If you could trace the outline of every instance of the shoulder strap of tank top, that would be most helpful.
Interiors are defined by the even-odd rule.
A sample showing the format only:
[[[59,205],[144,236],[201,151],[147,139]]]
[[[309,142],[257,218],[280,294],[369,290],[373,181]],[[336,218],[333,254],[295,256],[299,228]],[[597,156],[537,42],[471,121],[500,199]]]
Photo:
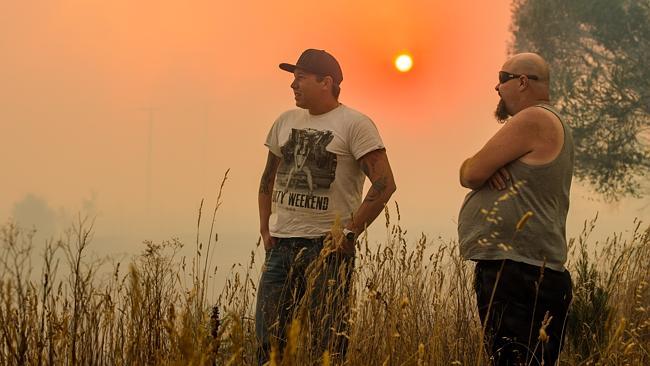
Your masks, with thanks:
[[[547,110],[554,114],[561,122],[564,126],[564,122],[562,117],[560,113],[553,107],[547,104],[538,104],[534,106],[537,107],[539,107]]]
[[[554,114],[559,120],[561,124],[564,131],[564,141],[562,150],[568,149],[570,144],[572,147],[573,141],[572,143],[571,131],[570,127],[563,119],[559,112],[553,107],[547,104],[538,104],[534,106],[536,106],[547,110]],[[567,144],[567,134],[568,136],[570,142],[571,143]]]

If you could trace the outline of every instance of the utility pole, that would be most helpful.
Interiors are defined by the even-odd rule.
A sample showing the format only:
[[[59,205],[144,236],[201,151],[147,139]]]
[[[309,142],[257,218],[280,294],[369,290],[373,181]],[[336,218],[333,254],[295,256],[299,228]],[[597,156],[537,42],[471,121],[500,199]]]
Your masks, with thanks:
[[[151,211],[151,207],[152,191],[151,187],[152,183],[152,160],[153,138],[153,131],[154,115],[155,109],[151,107],[143,109],[148,113],[148,135],[147,150],[146,165],[145,188],[145,204],[146,214],[149,219]]]
[[[149,108],[148,138],[147,164],[146,177],[146,210],[148,215],[150,214],[151,200],[151,183],[152,169],[151,165],[152,157],[152,144],[153,136],[152,138],[153,126],[153,110]]]
[[[207,184],[207,172],[208,158],[207,154],[208,140],[208,136],[209,128],[208,130],[209,112],[209,107],[206,105],[204,109],[203,122],[203,128],[201,140],[202,144],[201,159],[201,178],[202,180],[201,189],[204,193],[207,188],[212,185]]]

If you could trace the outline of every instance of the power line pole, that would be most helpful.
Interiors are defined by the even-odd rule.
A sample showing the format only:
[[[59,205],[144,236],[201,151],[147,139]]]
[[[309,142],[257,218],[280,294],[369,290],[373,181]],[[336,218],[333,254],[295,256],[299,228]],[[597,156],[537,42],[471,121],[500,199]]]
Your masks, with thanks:
[[[203,129],[201,139],[202,144],[201,153],[201,178],[202,179],[201,190],[204,192],[210,185],[207,184],[207,173],[208,157],[207,153],[208,143],[208,136],[209,128],[208,130],[209,112],[209,107],[206,105],[203,112]]]
[[[148,135],[147,152],[146,165],[145,188],[145,204],[146,214],[148,218],[150,216],[151,208],[152,191],[151,187],[152,181],[152,161],[153,139],[153,134],[154,112],[157,110],[149,106],[149,108],[143,108],[148,114]]]

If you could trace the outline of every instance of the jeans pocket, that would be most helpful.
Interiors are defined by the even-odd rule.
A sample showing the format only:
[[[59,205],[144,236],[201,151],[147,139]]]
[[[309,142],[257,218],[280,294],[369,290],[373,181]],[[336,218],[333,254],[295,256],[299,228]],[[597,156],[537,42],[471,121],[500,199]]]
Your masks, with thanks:
[[[282,254],[278,247],[278,242],[276,242],[276,244],[271,248],[265,251],[264,267],[263,270],[267,270],[270,266],[277,266],[281,260],[282,259],[278,257]]]

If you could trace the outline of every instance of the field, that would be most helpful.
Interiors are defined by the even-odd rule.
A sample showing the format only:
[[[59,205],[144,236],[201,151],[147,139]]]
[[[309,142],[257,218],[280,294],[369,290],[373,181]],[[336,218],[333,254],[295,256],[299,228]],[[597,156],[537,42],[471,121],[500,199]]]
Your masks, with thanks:
[[[5,365],[214,365],[254,364],[256,342],[254,332],[255,295],[259,272],[254,250],[247,266],[234,266],[224,288],[208,300],[212,278],[209,258],[219,249],[213,231],[213,215],[209,237],[202,240],[198,234],[192,259],[178,254],[184,244],[174,240],[161,243],[146,242],[142,253],[126,263],[109,264],[88,259],[87,253],[92,237],[92,221],[80,219],[61,240],[33,243],[33,232],[9,222],[3,225],[0,234],[0,364]],[[472,280],[473,264],[460,260],[455,241],[433,240],[422,236],[418,242],[408,242],[400,224],[399,209],[386,210],[386,240],[380,245],[372,245],[362,236],[358,246],[348,330],[349,347],[346,365],[488,365],[480,339],[482,331],[475,308]],[[566,365],[644,365],[650,362],[650,228],[646,222],[634,221],[635,230],[626,235],[615,234],[600,243],[588,237],[597,223],[595,219],[586,223],[580,236],[570,241],[570,259],[568,265],[573,277],[574,297],[571,316],[566,327],[567,338],[560,362]],[[292,324],[283,358],[276,351],[273,363],[288,365],[337,364],[329,354],[312,354],[306,346],[310,338],[310,324],[303,311]],[[43,268],[31,268],[31,257],[41,255],[44,262]],[[199,213],[197,233],[203,221]]]

